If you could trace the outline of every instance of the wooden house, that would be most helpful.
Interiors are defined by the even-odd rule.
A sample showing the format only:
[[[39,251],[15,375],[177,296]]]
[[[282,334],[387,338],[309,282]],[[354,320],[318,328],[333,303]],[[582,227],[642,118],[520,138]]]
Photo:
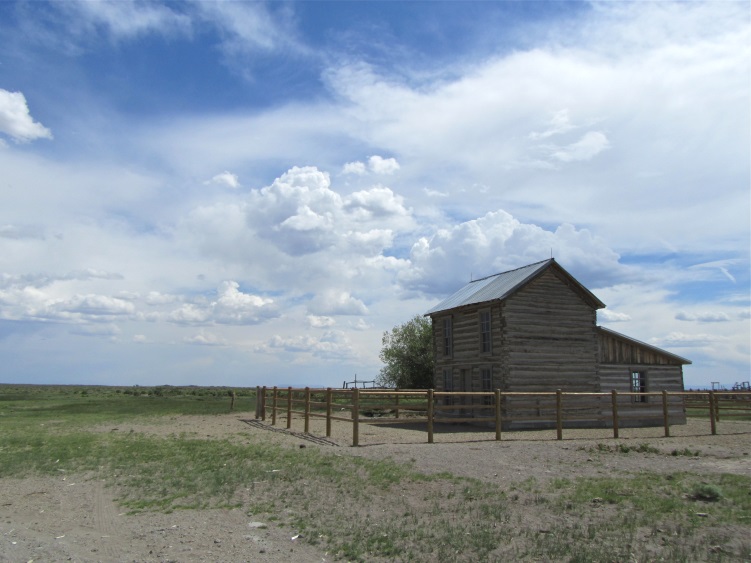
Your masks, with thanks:
[[[436,391],[456,391],[549,392],[558,390],[574,392],[632,392],[683,391],[683,367],[689,360],[596,325],[596,311],[606,306],[554,260],[550,259],[507,272],[472,281],[426,313],[432,320],[434,342]],[[549,426],[552,422],[550,399],[506,397],[503,404],[505,427]],[[623,396],[618,403],[620,424],[636,426],[662,424],[662,398],[651,396]],[[567,400],[568,409],[576,411],[576,400],[582,405],[576,417],[579,426],[608,425],[600,416],[609,413],[610,400],[604,398],[594,407],[591,396]],[[481,402],[489,403],[493,398],[468,396],[461,398],[444,398],[455,408],[454,413],[469,418],[483,409],[469,408]],[[681,399],[671,398],[669,414],[671,423],[686,423]]]

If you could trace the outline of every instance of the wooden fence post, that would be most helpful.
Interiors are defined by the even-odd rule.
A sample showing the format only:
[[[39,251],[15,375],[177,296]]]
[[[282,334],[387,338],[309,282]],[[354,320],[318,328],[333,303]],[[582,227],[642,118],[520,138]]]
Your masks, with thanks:
[[[255,418],[256,420],[260,418],[260,401],[261,387],[257,385],[256,390],[255,412]]]
[[[304,414],[305,418],[304,423],[304,432],[309,433],[310,420],[311,396],[310,388],[306,386],[305,391],[305,403]]]
[[[262,389],[261,410],[261,420],[264,421],[266,420],[266,397],[267,387],[263,385]]]
[[[500,389],[496,389],[495,392],[495,438],[497,441],[501,441],[501,431],[502,427],[501,412],[501,393]]]
[[[332,387],[328,387],[326,394],[326,436],[329,437],[331,436],[331,432],[332,400]]]
[[[352,421],[353,421],[353,447],[359,446],[359,389],[355,388],[353,392]]]
[[[398,419],[400,418],[399,403],[399,388],[396,388],[395,391],[396,392],[395,399],[395,418]]]
[[[611,393],[612,410],[613,428],[614,439],[617,439],[619,436],[619,419],[618,415],[617,394],[616,390],[612,390]]]
[[[663,390],[662,393],[663,417],[664,417],[664,426],[665,438],[670,436],[669,420],[668,397],[667,391]]]
[[[709,414],[711,422],[711,431],[712,435],[716,435],[716,414],[715,412],[716,408],[716,404],[714,391],[709,391]]]
[[[720,420],[720,411],[719,394],[714,393],[715,411],[715,418],[718,423]]]
[[[291,429],[292,419],[292,386],[288,387],[287,404],[287,429]]]
[[[562,440],[562,432],[563,428],[562,419],[562,392],[559,388],[556,392],[556,418],[557,436],[557,440]]]
[[[277,405],[278,395],[278,388],[274,385],[272,392],[272,425],[275,426],[276,424]]]
[[[427,419],[428,439],[428,443],[433,443],[433,429],[434,407],[434,390],[430,388],[427,392]]]

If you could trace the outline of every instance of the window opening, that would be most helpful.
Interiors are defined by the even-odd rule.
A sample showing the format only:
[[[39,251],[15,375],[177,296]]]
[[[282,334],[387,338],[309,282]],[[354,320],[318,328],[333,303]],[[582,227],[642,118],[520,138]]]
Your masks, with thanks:
[[[646,376],[644,372],[633,371],[631,374],[631,391],[634,393],[647,393]],[[644,403],[648,402],[648,396],[644,395],[640,395],[636,396],[632,396],[632,401],[635,403]]]
[[[482,311],[480,314],[480,349],[481,353],[491,353],[492,349],[491,344],[491,315],[490,311]]]
[[[452,326],[452,321],[451,317],[443,318],[443,350],[444,356],[452,356],[453,341]]]

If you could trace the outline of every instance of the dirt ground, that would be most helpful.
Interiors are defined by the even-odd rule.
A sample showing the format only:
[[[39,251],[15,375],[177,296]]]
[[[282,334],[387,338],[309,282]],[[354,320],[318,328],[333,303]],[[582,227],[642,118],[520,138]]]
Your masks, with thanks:
[[[293,448],[315,447],[338,454],[410,462],[418,470],[428,473],[444,471],[506,485],[533,477],[541,482],[558,477],[614,476],[647,470],[656,472],[731,473],[751,476],[751,422],[722,421],[718,426],[718,435],[710,435],[707,420],[690,420],[687,425],[671,427],[671,437],[664,438],[662,428],[622,429],[619,440],[612,439],[612,430],[564,430],[564,440],[555,441],[555,431],[504,432],[500,442],[494,440],[494,432],[461,426],[436,428],[435,443],[428,444],[424,425],[360,426],[360,447],[351,447],[351,424],[335,423],[332,439],[319,439],[325,435],[324,421],[315,419],[311,424],[311,436],[303,434],[301,421],[295,421],[289,432],[283,419],[272,428],[269,422],[252,421],[247,415],[230,414],[222,416],[179,416],[151,424],[124,424],[100,429],[109,432],[143,432],[161,435],[180,434],[209,439],[214,437],[245,441],[265,441]],[[308,545],[295,531],[266,522],[254,522],[241,510],[183,510],[167,514],[153,513],[125,514],[113,500],[115,493],[104,475],[90,474],[0,480],[0,562],[61,561],[93,562],[218,561],[250,561],[263,563],[333,561],[332,556],[319,546]],[[647,442],[661,453],[633,453],[621,455],[600,451],[598,444],[638,446]],[[687,449],[701,452],[697,457],[671,455],[671,451]]]

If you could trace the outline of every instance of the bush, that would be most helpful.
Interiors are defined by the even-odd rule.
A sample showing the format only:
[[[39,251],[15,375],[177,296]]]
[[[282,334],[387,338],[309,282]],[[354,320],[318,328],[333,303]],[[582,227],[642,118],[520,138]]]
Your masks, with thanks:
[[[691,495],[694,500],[698,500],[710,502],[714,502],[719,501],[722,497],[722,493],[718,486],[705,483],[702,483],[695,486]]]

